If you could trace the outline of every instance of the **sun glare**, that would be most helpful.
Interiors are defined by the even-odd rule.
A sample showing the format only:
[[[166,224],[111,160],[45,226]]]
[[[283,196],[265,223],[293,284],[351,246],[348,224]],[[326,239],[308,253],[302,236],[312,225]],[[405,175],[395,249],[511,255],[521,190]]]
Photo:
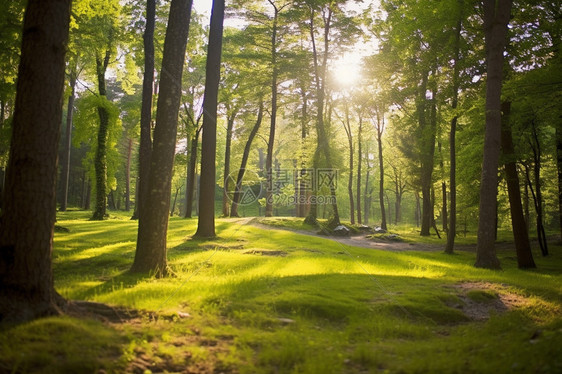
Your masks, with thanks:
[[[347,88],[352,86],[360,79],[361,75],[361,69],[360,65],[362,56],[359,54],[348,54],[335,61],[331,70],[331,73],[336,83],[343,88]]]

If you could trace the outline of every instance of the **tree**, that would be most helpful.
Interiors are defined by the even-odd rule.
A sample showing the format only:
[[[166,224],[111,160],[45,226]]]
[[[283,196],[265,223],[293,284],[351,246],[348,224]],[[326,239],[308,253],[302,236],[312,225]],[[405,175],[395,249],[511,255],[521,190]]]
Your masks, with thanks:
[[[131,218],[138,218],[147,194],[150,165],[150,160],[152,148],[151,130],[152,114],[153,89],[155,64],[154,37],[156,13],[156,0],[147,0],[146,5],[146,21],[145,30],[143,35],[144,55],[144,70],[142,90],[142,102],[141,107],[140,130],[139,163],[139,171],[138,188],[135,215]]]
[[[504,59],[503,55],[507,41],[507,28],[511,11],[511,0],[483,0],[483,25],[485,36],[487,70],[486,85],[486,126],[480,192],[479,214],[476,267],[495,269],[501,268],[495,250],[495,222],[496,218],[498,170],[501,135],[501,96]]]
[[[515,158],[515,154],[512,137],[511,126],[509,119],[511,103],[507,101],[502,103],[502,111],[501,146],[502,152],[505,158],[504,166],[508,190],[509,200],[511,211],[511,220],[519,268],[535,268],[536,266],[534,262],[531,250],[527,228],[523,212],[521,201],[519,180]]]
[[[198,226],[195,237],[215,237],[215,205],[216,168],[215,164],[216,156],[216,130],[217,112],[218,90],[220,78],[220,69],[222,46],[223,28],[225,0],[213,0],[213,5],[210,25],[209,44],[207,57],[205,91],[203,106],[203,125],[202,148],[201,177],[200,182],[202,187],[199,199],[199,209]]]
[[[0,224],[0,321],[23,321],[51,314],[57,313],[64,300],[54,290],[52,268],[52,247],[56,206],[55,186],[56,182],[58,146],[62,116],[63,87],[65,78],[65,57],[70,18],[70,0],[28,0],[24,21],[22,42],[9,162],[6,173],[5,199]]]
[[[68,199],[68,190],[70,170],[71,142],[72,122],[74,110],[75,92],[77,77],[78,75],[76,62],[70,62],[71,66],[69,74],[69,84],[71,92],[68,98],[67,109],[66,125],[65,140],[64,144],[65,148],[64,156],[62,164],[61,180],[62,194],[60,205],[60,211],[66,211]]]
[[[181,85],[192,6],[192,0],[171,0],[169,18],[164,46],[160,91],[157,104],[156,121],[149,173],[148,190],[143,208],[140,212],[137,245],[134,261],[131,272],[144,272],[153,271],[158,277],[167,274],[166,244],[171,192],[171,184],[176,142],[178,115],[181,98]]]

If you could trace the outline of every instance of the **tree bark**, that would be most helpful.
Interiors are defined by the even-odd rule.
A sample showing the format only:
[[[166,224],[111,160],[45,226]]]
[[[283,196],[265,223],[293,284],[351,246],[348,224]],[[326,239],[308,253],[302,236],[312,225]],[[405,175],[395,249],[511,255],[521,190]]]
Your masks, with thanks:
[[[558,188],[558,218],[559,220],[561,240],[562,240],[562,131],[559,126],[556,126],[555,136],[556,138],[556,152],[557,166]]]
[[[362,156],[363,158],[362,151],[362,118],[360,114],[359,118],[358,133],[357,149],[358,147],[358,153],[357,178],[356,192],[357,196],[357,223],[362,224],[361,198],[362,174]]]
[[[500,150],[501,126],[501,98],[504,56],[503,55],[507,40],[507,28],[511,11],[511,0],[484,0],[484,24],[487,70],[486,93],[486,124],[480,192],[479,219],[478,230],[476,267],[495,269],[500,269],[500,263],[495,250],[495,223],[497,200],[498,167]]]
[[[100,121],[97,137],[97,146],[95,154],[94,163],[96,183],[96,202],[92,220],[102,220],[106,217],[107,195],[106,191],[107,179],[107,141],[109,129],[109,111],[101,104],[98,108],[98,113]],[[105,100],[107,94],[105,76],[109,64],[110,54],[109,48],[103,57],[99,56],[96,57],[96,71],[98,83],[99,96]]]
[[[156,0],[147,0],[146,7],[146,21],[145,30],[143,35],[144,53],[144,72],[143,81],[141,110],[140,131],[139,164],[138,198],[136,202],[136,216],[140,216],[144,201],[147,195],[151,153],[152,149],[152,138],[151,133],[153,92],[155,61],[154,63],[154,40]]]
[[[384,161],[383,157],[382,136],[384,125],[384,118],[382,114],[379,116],[377,114],[377,127],[376,125],[377,138],[379,165],[379,171],[380,175],[379,182],[379,197],[381,213],[381,227],[383,230],[387,230],[387,224],[385,207],[384,200]],[[381,115],[382,119],[380,117]]]
[[[216,132],[217,110],[218,89],[220,78],[220,69],[223,33],[223,28],[225,0],[213,0],[213,7],[211,17],[208,54],[207,54],[205,90],[203,108],[203,135],[202,139],[201,186],[199,198],[199,209],[198,226],[195,236],[204,238],[215,237],[215,196],[216,174],[215,166],[216,152]]]
[[[277,48],[277,34],[279,10],[271,0],[270,3],[273,7],[274,11],[271,42],[271,61],[272,67],[271,96],[271,118],[266,160],[267,185],[266,196],[265,216],[269,217],[273,216],[273,182],[272,178],[273,174],[272,165],[276,126],[277,108],[278,84]]]
[[[131,163],[133,143],[133,139],[129,137],[128,141],[127,154],[126,165],[125,188],[125,209],[127,212],[130,211],[130,190],[131,168]]]
[[[464,12],[464,0],[458,0],[459,6],[459,16],[457,22],[455,33],[453,68],[453,98],[451,107],[454,113],[451,121],[449,137],[450,159],[449,190],[450,188],[449,197],[450,201],[449,218],[449,222],[447,234],[447,241],[445,249],[445,253],[452,254],[454,250],[454,245],[456,234],[456,218],[457,220],[456,206],[456,136],[458,116],[455,112],[458,106],[460,66],[459,68],[460,54],[460,41],[462,29],[462,24]]]
[[[433,218],[431,213],[433,210],[431,195],[433,164],[435,141],[435,135],[433,132],[432,124],[427,125],[426,113],[427,99],[426,94],[428,79],[428,72],[424,72],[422,78],[422,82],[418,90],[418,97],[417,110],[418,118],[421,134],[421,179],[422,204],[421,225],[420,236],[429,236]]]
[[[181,84],[192,6],[192,0],[172,0],[164,45],[159,95],[157,104],[156,123],[154,131],[154,139],[149,171],[148,190],[143,207],[140,211],[137,245],[134,262],[131,269],[132,272],[153,272],[157,276],[164,276],[167,272],[166,244],[171,192],[171,183],[176,142],[178,115],[181,97]]]
[[[261,102],[260,105],[257,118],[253,128],[252,129],[249,136],[244,149],[240,168],[237,177],[231,210],[231,217],[238,217],[238,208],[242,195],[242,183],[245,172],[246,167],[250,152],[253,141],[262,123],[264,107],[263,102]]]
[[[227,118],[226,140],[225,149],[224,169],[223,182],[223,194],[222,209],[224,218],[229,216],[229,206],[228,187],[230,179],[230,167],[231,149],[232,135],[235,118],[237,114],[236,108]]]
[[[511,125],[509,119],[511,102],[502,102],[502,114],[503,112],[501,135],[501,146],[502,152],[505,158],[505,170],[511,213],[512,230],[514,237],[518,263],[518,268],[536,268],[533,258],[528,233],[523,213],[522,203],[521,205],[520,187],[515,158],[515,153],[512,138]]]
[[[199,126],[196,130],[191,140],[190,155],[186,187],[186,205],[185,218],[192,218],[193,205],[194,197],[194,192],[196,185],[196,176],[197,156],[198,150],[199,136],[201,129]]]
[[[349,155],[349,170],[348,187],[347,185],[349,199],[350,209],[350,223],[355,225],[355,211],[353,191],[353,184],[354,154],[353,139],[352,134],[350,118],[349,113],[349,108],[347,103],[345,103],[345,118],[342,122],[348,139]]]
[[[66,130],[64,147],[65,145],[64,156],[62,164],[62,170],[60,179],[61,183],[62,193],[59,211],[66,211],[67,207],[69,181],[71,149],[71,138],[73,117],[75,96],[75,89],[77,78],[76,66],[74,65],[71,69],[69,79],[69,84],[71,89],[71,93],[68,99],[67,107]]]
[[[28,0],[24,20],[20,61],[9,159],[6,171],[5,197],[0,224],[0,310],[0,321],[5,322],[20,322],[57,313],[64,300],[54,291],[52,268],[52,247],[56,208],[56,185],[58,146],[62,116],[63,87],[65,79],[65,55],[69,28],[71,0]]]

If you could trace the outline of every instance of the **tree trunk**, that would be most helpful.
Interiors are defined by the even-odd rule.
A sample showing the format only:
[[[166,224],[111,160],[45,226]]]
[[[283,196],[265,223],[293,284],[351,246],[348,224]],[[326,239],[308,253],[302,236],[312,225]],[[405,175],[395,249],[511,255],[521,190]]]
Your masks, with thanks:
[[[77,78],[76,66],[74,65],[71,70],[70,74],[69,83],[71,91],[68,101],[67,107],[66,130],[64,148],[64,156],[62,164],[62,169],[60,181],[62,190],[62,193],[60,205],[60,211],[66,211],[67,207],[69,182],[71,147],[71,138],[73,117],[75,96],[75,89]]]
[[[228,193],[229,189],[228,187],[230,179],[230,166],[231,150],[232,134],[234,123],[235,118],[237,114],[237,110],[235,110],[228,116],[227,123],[226,135],[225,154],[224,164],[223,187],[223,193],[222,210],[224,218],[229,216],[229,200]]]
[[[431,212],[433,209],[431,201],[432,174],[433,170],[433,161],[434,153],[431,151],[434,150],[435,136],[431,134],[432,129],[432,125],[427,126],[426,111],[426,107],[427,103],[426,94],[428,78],[428,73],[424,72],[421,85],[418,91],[418,99],[417,108],[418,120],[421,132],[421,147],[422,151],[421,160],[421,181],[422,203],[421,226],[420,236],[429,236],[432,222],[432,217]]]
[[[133,139],[129,137],[128,142],[127,154],[126,169],[125,192],[125,209],[127,212],[130,211],[130,189],[131,167],[131,163],[133,143]]]
[[[279,10],[271,1],[270,3],[274,9],[274,14],[272,30],[271,45],[271,54],[272,74],[271,91],[272,95],[271,100],[271,118],[266,160],[267,185],[266,196],[265,216],[269,217],[273,216],[273,189],[272,170],[273,152],[275,137],[276,126],[277,108],[278,84],[277,48],[277,33]]]
[[[320,165],[319,160],[320,155],[323,154],[326,164],[326,169],[330,169],[332,165],[330,146],[326,132],[324,119],[325,105],[325,84],[329,51],[330,33],[332,18],[332,9],[328,9],[324,19],[324,30],[323,34],[324,48],[322,61],[321,65],[318,60],[319,55],[316,46],[314,27],[314,10],[311,9],[310,18],[310,33],[313,50],[314,74],[317,96],[317,116],[316,121],[317,143],[317,149],[315,153],[314,162],[315,173],[317,173]],[[331,182],[329,187],[332,204],[333,216],[330,223],[331,226],[336,226],[340,224],[339,214],[337,204],[335,185]],[[310,204],[311,208],[305,222],[310,223],[316,223],[317,213],[317,204]],[[316,186],[314,193],[318,196],[318,186]]]
[[[174,157],[175,153],[178,115],[181,97],[181,85],[192,6],[192,0],[172,0],[170,7],[169,17],[164,46],[161,77],[157,108],[153,147],[150,160],[148,188],[143,207],[140,211],[137,245],[134,262],[131,269],[132,272],[153,272],[157,276],[164,276],[167,272],[166,244]]]
[[[216,174],[215,166],[216,152],[216,132],[217,110],[218,89],[220,78],[220,69],[223,33],[223,27],[225,0],[213,0],[213,7],[211,17],[208,54],[207,54],[205,90],[203,108],[203,127],[200,189],[198,226],[195,236],[204,238],[215,236],[215,196]]]
[[[504,166],[505,170],[511,213],[512,230],[514,237],[518,263],[518,268],[536,268],[533,258],[528,233],[523,213],[521,201],[519,180],[516,165],[514,148],[512,139],[511,126],[509,118],[511,102],[503,102],[502,107],[503,119],[502,117],[501,145],[502,151],[506,161]]]
[[[242,183],[245,172],[246,167],[250,152],[253,141],[262,123],[264,107],[263,102],[261,102],[260,105],[257,118],[255,124],[250,133],[249,137],[247,141],[244,149],[240,168],[237,177],[233,199],[231,211],[231,217],[238,217],[238,208],[242,195]]]
[[[362,151],[362,117],[359,115],[358,139],[357,144],[358,151],[358,155],[357,176],[356,195],[357,193],[357,223],[362,224],[361,200],[362,172],[362,156],[363,158]]]
[[[384,162],[383,157],[382,138],[383,126],[385,125],[380,123],[381,118],[377,118],[377,139],[379,162],[379,171],[380,175],[379,184],[379,197],[381,213],[381,227],[383,230],[387,230],[387,224],[385,207],[384,202]],[[382,120],[384,124],[384,116]]]
[[[540,173],[542,164],[541,161],[542,157],[541,146],[536,129],[535,122],[533,119],[531,122],[532,126],[533,142],[533,147],[532,145],[534,160],[534,166],[533,170],[534,174],[535,188],[534,198],[536,211],[537,215],[536,219],[537,233],[538,239],[543,257],[548,255],[548,247],[546,235],[544,227],[542,190]]]
[[[63,89],[65,78],[65,56],[70,17],[71,0],[28,0],[24,20],[18,78],[9,157],[6,173],[3,210],[0,219],[0,308],[0,322],[21,322],[47,315],[57,314],[64,302],[54,289],[52,269],[52,247],[56,208],[56,185],[58,146],[62,116]]]
[[[495,222],[497,199],[498,168],[500,149],[501,127],[501,96],[504,59],[503,55],[507,39],[507,28],[511,11],[511,0],[484,0],[484,24],[487,70],[486,95],[486,124],[480,193],[480,198],[477,249],[476,267],[495,269],[500,268],[500,263],[496,255],[495,246]]]
[[[349,155],[349,171],[348,186],[347,186],[349,198],[350,210],[350,220],[351,224],[355,224],[355,212],[353,190],[353,182],[354,156],[353,141],[351,129],[351,125],[349,113],[349,108],[346,102],[345,107],[345,114],[346,116],[343,122],[344,128],[348,139]]]
[[[452,254],[454,250],[454,243],[456,235],[456,159],[456,135],[458,116],[456,112],[451,121],[449,137],[450,159],[449,186],[450,191],[449,194],[450,201],[449,220],[445,253]],[[460,42],[462,27],[462,23],[464,15],[464,0],[458,0],[459,8],[459,14],[455,32],[453,70],[453,98],[451,108],[455,113],[458,107],[458,99],[460,67],[459,68],[460,52]]]
[[[558,216],[561,239],[562,241],[562,130],[560,129],[560,125],[557,125],[555,134],[556,140],[556,150],[557,166],[558,188]]]
[[[146,24],[143,36],[144,50],[144,73],[143,80],[140,129],[139,164],[139,177],[137,198],[135,210],[137,217],[140,215],[144,201],[147,195],[151,153],[152,149],[152,138],[151,133],[153,92],[155,61],[154,63],[154,41],[155,19],[156,0],[147,0],[146,17]]]
[[[186,188],[186,205],[185,218],[192,218],[193,205],[194,197],[194,192],[196,185],[196,177],[197,155],[198,151],[199,135],[202,128],[197,128],[193,137],[191,141],[190,156],[188,168]]]
[[[369,222],[370,210],[371,194],[369,189],[370,175],[370,166],[367,158],[367,170],[365,179],[364,200],[363,198],[364,203],[364,207],[363,211],[364,215],[363,223],[368,226]]]

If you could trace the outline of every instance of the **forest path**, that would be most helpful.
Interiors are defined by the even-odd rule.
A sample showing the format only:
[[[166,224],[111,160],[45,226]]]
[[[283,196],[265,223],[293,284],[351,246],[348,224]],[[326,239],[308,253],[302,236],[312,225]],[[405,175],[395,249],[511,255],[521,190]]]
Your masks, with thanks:
[[[299,234],[327,239],[337,242],[343,245],[366,248],[395,252],[412,251],[444,251],[447,239],[443,239],[443,244],[413,243],[394,241],[373,240],[362,234],[348,237],[343,237],[322,235],[311,231],[286,228],[267,225],[259,222],[257,218],[243,220],[245,224],[249,224],[256,227],[267,230],[275,230],[290,231]],[[476,244],[456,244],[455,250],[471,252],[476,252]],[[511,242],[498,242],[495,249],[514,249],[514,244]]]

